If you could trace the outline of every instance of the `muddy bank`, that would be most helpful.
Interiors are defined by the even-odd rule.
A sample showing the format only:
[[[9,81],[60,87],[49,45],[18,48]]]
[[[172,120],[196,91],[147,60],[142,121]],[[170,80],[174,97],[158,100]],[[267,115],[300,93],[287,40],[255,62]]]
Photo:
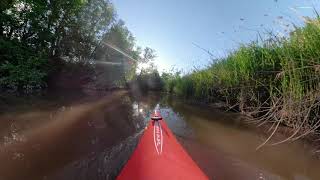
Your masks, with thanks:
[[[312,131],[308,133],[308,128],[304,131],[297,131],[297,129],[290,127],[283,123],[280,123],[276,128],[276,122],[266,121],[266,120],[253,117],[249,114],[247,114],[236,109],[236,107],[231,107],[226,103],[222,101],[217,101],[213,103],[209,103],[204,101],[200,101],[195,99],[182,99],[177,97],[173,95],[168,95],[168,101],[171,101],[175,99],[180,99],[181,103],[192,106],[199,106],[205,109],[210,109],[214,111],[218,110],[222,112],[227,112],[231,114],[236,114],[240,123],[244,126],[250,129],[250,131],[255,131],[260,134],[263,134],[267,140],[270,136],[270,139],[261,143],[266,145],[263,146],[274,146],[278,144],[287,143],[291,143],[295,141],[300,140],[305,143],[312,147],[310,151],[315,157],[320,158],[320,152],[319,154],[320,145],[319,140],[320,136],[316,131]],[[261,148],[262,147],[257,146],[257,148]]]

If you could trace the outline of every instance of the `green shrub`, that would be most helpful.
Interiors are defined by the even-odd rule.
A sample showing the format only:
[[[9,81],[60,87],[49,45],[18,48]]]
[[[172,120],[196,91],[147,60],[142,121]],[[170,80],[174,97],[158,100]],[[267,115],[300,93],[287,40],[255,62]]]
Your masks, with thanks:
[[[45,79],[47,75],[46,66],[47,62],[47,58],[40,53],[35,51],[27,45],[23,44],[18,41],[5,39],[0,39],[0,86],[3,88],[9,88],[17,90],[30,90],[36,88],[40,88],[46,85],[45,83]]]

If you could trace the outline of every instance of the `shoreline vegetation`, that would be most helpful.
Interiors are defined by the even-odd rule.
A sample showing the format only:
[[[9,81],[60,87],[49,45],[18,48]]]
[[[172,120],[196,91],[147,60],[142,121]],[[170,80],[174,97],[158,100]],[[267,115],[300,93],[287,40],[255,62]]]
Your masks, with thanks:
[[[320,124],[320,17],[317,11],[315,19],[305,18],[305,26],[296,28],[286,37],[277,37],[271,34],[268,39],[242,45],[223,59],[217,59],[205,69],[199,70],[183,75],[179,72],[164,72],[161,76],[153,63],[157,53],[152,49],[147,47],[143,48],[137,45],[133,36],[124,23],[117,15],[113,4],[108,0],[73,1],[72,2],[62,0],[48,1],[37,0],[33,1],[5,1],[1,3],[0,12],[0,91],[1,95],[10,92],[23,92],[22,96],[36,91],[50,90],[56,88],[80,91],[84,89],[95,91],[100,90],[105,91],[122,88],[141,93],[151,90],[161,91],[187,99],[221,106],[225,103],[229,109],[235,110],[252,118],[252,123],[261,126],[267,123],[272,123],[269,131],[271,136],[261,145],[265,145],[282,125],[289,127],[293,130],[284,141],[270,143],[274,145],[289,141],[293,141],[311,134],[319,134]],[[148,65],[148,67],[139,69],[139,65]]]
[[[292,129],[287,138],[279,142],[272,142],[268,144],[274,145],[296,140],[311,134],[318,134],[320,126],[320,17],[318,13],[316,19],[306,18],[304,27],[295,27],[288,37],[283,38],[270,35],[270,38],[261,42],[256,41],[245,45],[241,45],[238,49],[232,52],[225,58],[219,59],[206,68],[201,70],[197,70],[182,76],[180,72],[162,74],[162,78],[164,82],[164,90],[169,93],[188,99],[192,99],[210,104],[225,102],[229,108],[251,117],[253,123],[260,126],[266,123],[272,123],[269,130],[270,135],[260,147],[268,143],[280,126],[285,125]]]
[[[5,0],[1,2],[0,11],[0,92],[5,91],[15,93],[19,93],[23,95],[47,89],[57,88],[80,89],[84,86],[90,86],[91,89],[108,89],[118,87],[125,87],[128,82],[137,79],[136,71],[139,64],[151,62],[155,57],[155,51],[148,47],[142,47],[138,46],[133,35],[126,26],[123,20],[118,17],[113,3],[109,0],[90,0],[86,1],[82,0],[69,1],[61,0],[47,1],[39,0],[29,1],[19,0],[13,1],[9,0]]]

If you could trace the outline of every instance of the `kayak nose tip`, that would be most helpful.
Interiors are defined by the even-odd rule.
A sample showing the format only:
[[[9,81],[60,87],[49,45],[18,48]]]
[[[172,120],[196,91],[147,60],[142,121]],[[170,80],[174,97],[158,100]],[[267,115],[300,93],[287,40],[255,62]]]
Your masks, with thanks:
[[[155,121],[162,120],[162,117],[160,116],[152,116],[151,119]]]
[[[152,114],[151,119],[155,121],[162,120],[162,116],[161,115],[158,111],[155,111],[153,115]]]
[[[162,120],[162,117],[160,113],[160,106],[161,105],[157,104],[154,110],[154,112],[151,117],[151,119],[155,121]]]

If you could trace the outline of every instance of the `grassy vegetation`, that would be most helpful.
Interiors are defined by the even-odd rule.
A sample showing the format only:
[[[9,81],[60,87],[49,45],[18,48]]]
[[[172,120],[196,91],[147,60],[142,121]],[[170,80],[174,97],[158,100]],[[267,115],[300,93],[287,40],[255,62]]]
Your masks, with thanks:
[[[202,101],[213,102],[218,99],[226,102],[231,106],[258,119],[258,123],[273,122],[276,128],[281,124],[285,124],[295,129],[291,139],[316,131],[320,125],[319,117],[320,115],[320,99],[320,17],[313,19],[306,19],[306,23],[304,27],[296,27],[287,38],[272,37],[262,42],[253,42],[247,45],[243,45],[238,49],[230,54],[225,58],[220,60],[203,70],[195,71],[184,76],[177,74],[164,74],[165,88],[168,92],[187,98],[195,98]]]

